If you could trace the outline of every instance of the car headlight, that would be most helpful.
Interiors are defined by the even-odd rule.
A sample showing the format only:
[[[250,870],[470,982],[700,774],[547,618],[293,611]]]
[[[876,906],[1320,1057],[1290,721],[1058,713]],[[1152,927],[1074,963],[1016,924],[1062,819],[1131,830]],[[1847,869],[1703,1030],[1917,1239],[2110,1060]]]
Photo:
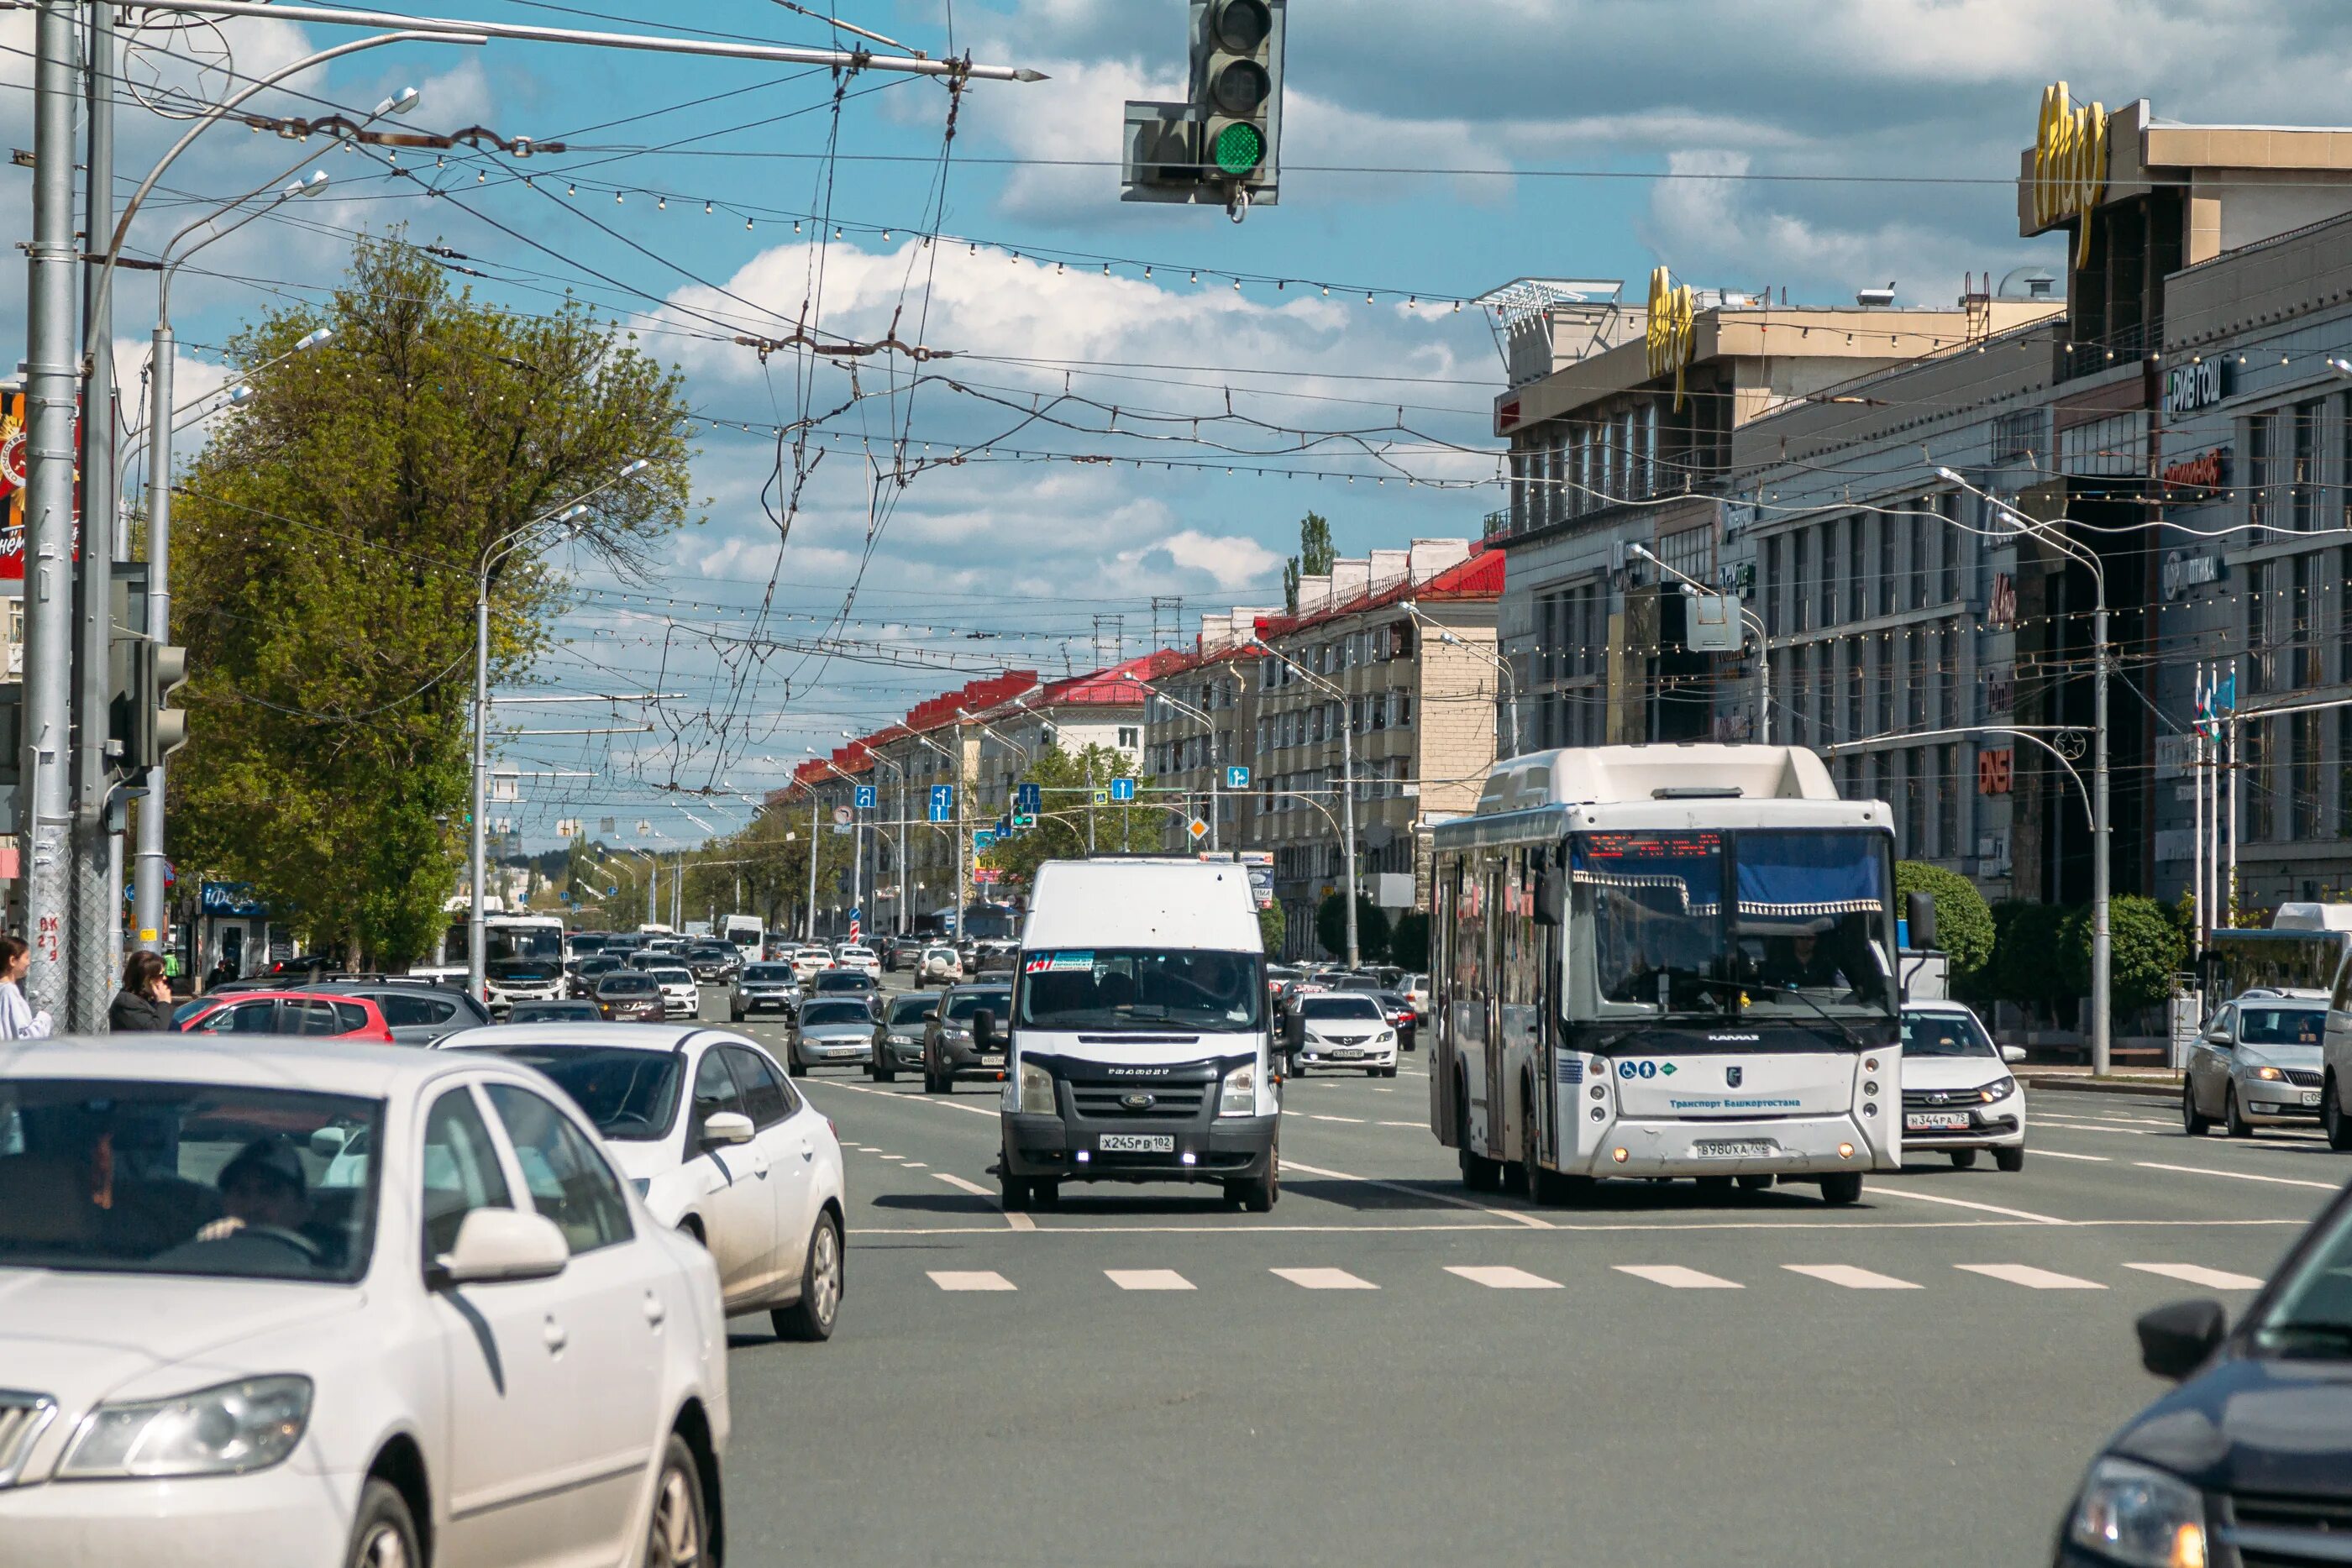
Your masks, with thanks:
[[[277,1465],[291,1452],[305,1430],[312,1396],[312,1382],[306,1376],[289,1375],[246,1379],[162,1400],[100,1404],[84,1419],[58,1471],[61,1479],[155,1478],[247,1473]]]
[[[1988,1103],[1995,1103],[2007,1097],[2016,1090],[2016,1083],[2014,1078],[2005,1075],[1979,1087],[1978,1092],[1982,1102]]]
[[[1391,1042],[1395,1038],[1393,1030],[1383,1028],[1376,1037],[1376,1042]]]
[[[1218,1112],[1220,1117],[1249,1116],[1255,1113],[1256,1063],[1251,1062],[1236,1067],[1223,1078]]]
[[[2284,1080],[2285,1074],[2277,1067],[2267,1065],[2261,1065],[2253,1068],[2253,1076],[2260,1080],[2275,1082]]]
[[[2205,1568],[2208,1559],[2203,1496],[2194,1488],[2168,1473],[2125,1459],[2105,1457],[2095,1463],[2086,1478],[2068,1526],[2068,1539],[2128,1568]]]
[[[888,1042],[895,1045],[910,1046],[916,1043],[915,1037],[903,1033],[892,1033],[887,1036]]]
[[[1055,1114],[1057,1109],[1052,1076],[1044,1068],[1024,1061],[1020,1066],[1018,1109],[1023,1113]]]

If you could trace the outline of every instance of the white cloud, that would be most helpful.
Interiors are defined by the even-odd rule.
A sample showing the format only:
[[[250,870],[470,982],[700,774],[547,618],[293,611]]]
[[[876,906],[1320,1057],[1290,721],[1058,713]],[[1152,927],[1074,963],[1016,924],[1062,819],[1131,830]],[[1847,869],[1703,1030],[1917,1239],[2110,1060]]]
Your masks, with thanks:
[[[1165,551],[1177,566],[1208,573],[1223,591],[1236,593],[1277,579],[1286,556],[1250,538],[1235,536],[1214,537],[1189,528],[1160,540],[1156,548]]]

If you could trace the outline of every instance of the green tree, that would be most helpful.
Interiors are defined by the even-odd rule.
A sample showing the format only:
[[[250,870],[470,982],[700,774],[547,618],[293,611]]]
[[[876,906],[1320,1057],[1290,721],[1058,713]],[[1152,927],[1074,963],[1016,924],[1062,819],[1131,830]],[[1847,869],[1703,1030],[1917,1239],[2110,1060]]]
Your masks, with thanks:
[[[1924,891],[1932,896],[1937,914],[1937,944],[1948,954],[1951,974],[1956,981],[1980,970],[1991,957],[1996,932],[1990,910],[1972,883],[1956,873],[1927,862],[1902,861],[1895,866],[1895,884],[1898,896]]]
[[[2011,1001],[2034,1009],[2045,1017],[2053,1017],[2062,998],[2067,994],[2061,946],[2068,911],[2062,907],[2026,900],[2004,900],[1991,908],[1995,936],[1991,960],[1978,975],[1971,988],[1979,998]]]
[[[1263,950],[1269,956],[1279,956],[1286,937],[1286,915],[1283,905],[1277,901],[1265,905],[1259,910],[1258,918]]]
[[[2186,936],[2158,903],[2137,894],[2113,897],[2110,906],[2111,1004],[2117,1012],[2130,1012],[2159,1003],[2168,997],[2173,979],[2186,963]],[[2066,914],[2063,934],[2063,975],[2070,994],[2087,994],[2090,986],[2091,909],[2080,905]]]
[[[466,840],[473,611],[478,563],[592,489],[572,533],[586,558],[622,576],[642,574],[688,512],[688,414],[679,378],[573,302],[543,318],[508,315],[451,290],[444,270],[398,238],[362,240],[342,285],[325,304],[273,310],[228,344],[255,395],[224,421],[179,485],[174,579],[177,640],[190,649],[191,744],[172,770],[173,857],[209,874],[251,883],[317,946],[342,945],[360,964],[395,965],[414,959],[436,938]],[[492,680],[513,678],[541,643],[564,591],[549,547],[517,547],[492,573]],[[324,346],[290,355],[294,341],[322,324],[335,332]],[[638,457],[650,466],[620,485],[608,483]]]
[[[1040,785],[1042,809],[1035,827],[1001,840],[980,856],[980,862],[998,870],[1008,884],[1026,887],[1044,861],[1086,859],[1090,824],[1096,848],[1105,852],[1157,851],[1163,843],[1171,814],[1145,799],[1150,780],[1139,779],[1137,800],[1123,804],[1091,805],[1093,790],[1107,790],[1111,779],[1136,776],[1132,759],[1117,749],[1091,744],[1075,753],[1056,747],[1037,753],[1020,780]],[[981,801],[971,826],[982,826],[1010,808],[1010,801]]]
[[[1300,552],[1287,559],[1284,571],[1284,585],[1286,611],[1294,615],[1297,611],[1300,582],[1303,577],[1326,574],[1330,571],[1336,554],[1328,520],[1311,510],[1300,522]]]
[[[1390,924],[1387,914],[1360,893],[1357,902],[1358,946],[1360,960],[1369,963],[1383,962],[1389,951]],[[1317,932],[1318,941],[1328,956],[1344,958],[1346,955],[1346,904],[1344,892],[1334,892],[1324,899],[1318,911]]]
[[[1418,910],[1401,914],[1393,925],[1387,946],[1388,962],[1415,972],[1427,972],[1429,966],[1430,915]]]

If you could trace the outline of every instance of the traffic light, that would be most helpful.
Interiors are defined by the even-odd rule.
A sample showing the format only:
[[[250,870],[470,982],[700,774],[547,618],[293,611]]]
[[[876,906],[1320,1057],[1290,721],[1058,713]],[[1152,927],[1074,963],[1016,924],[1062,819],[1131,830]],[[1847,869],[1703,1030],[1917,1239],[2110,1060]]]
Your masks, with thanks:
[[[1127,102],[1122,200],[1223,205],[1238,222],[1251,205],[1274,205],[1278,200],[1281,82],[1286,0],[1190,0],[1190,97],[1183,102],[1130,100]]]
[[[186,712],[165,704],[186,680],[186,650],[142,638],[131,643],[132,695],[125,766],[141,776],[184,744],[187,738]]]

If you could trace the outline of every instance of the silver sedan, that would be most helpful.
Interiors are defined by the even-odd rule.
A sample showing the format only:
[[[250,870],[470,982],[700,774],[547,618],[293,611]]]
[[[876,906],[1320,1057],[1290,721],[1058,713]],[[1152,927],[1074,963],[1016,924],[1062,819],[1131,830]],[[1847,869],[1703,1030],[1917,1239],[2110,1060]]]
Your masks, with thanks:
[[[793,1076],[803,1076],[816,1065],[865,1065],[871,1061],[876,1016],[870,1003],[862,997],[817,998],[803,1003],[787,1050],[787,1066]]]

